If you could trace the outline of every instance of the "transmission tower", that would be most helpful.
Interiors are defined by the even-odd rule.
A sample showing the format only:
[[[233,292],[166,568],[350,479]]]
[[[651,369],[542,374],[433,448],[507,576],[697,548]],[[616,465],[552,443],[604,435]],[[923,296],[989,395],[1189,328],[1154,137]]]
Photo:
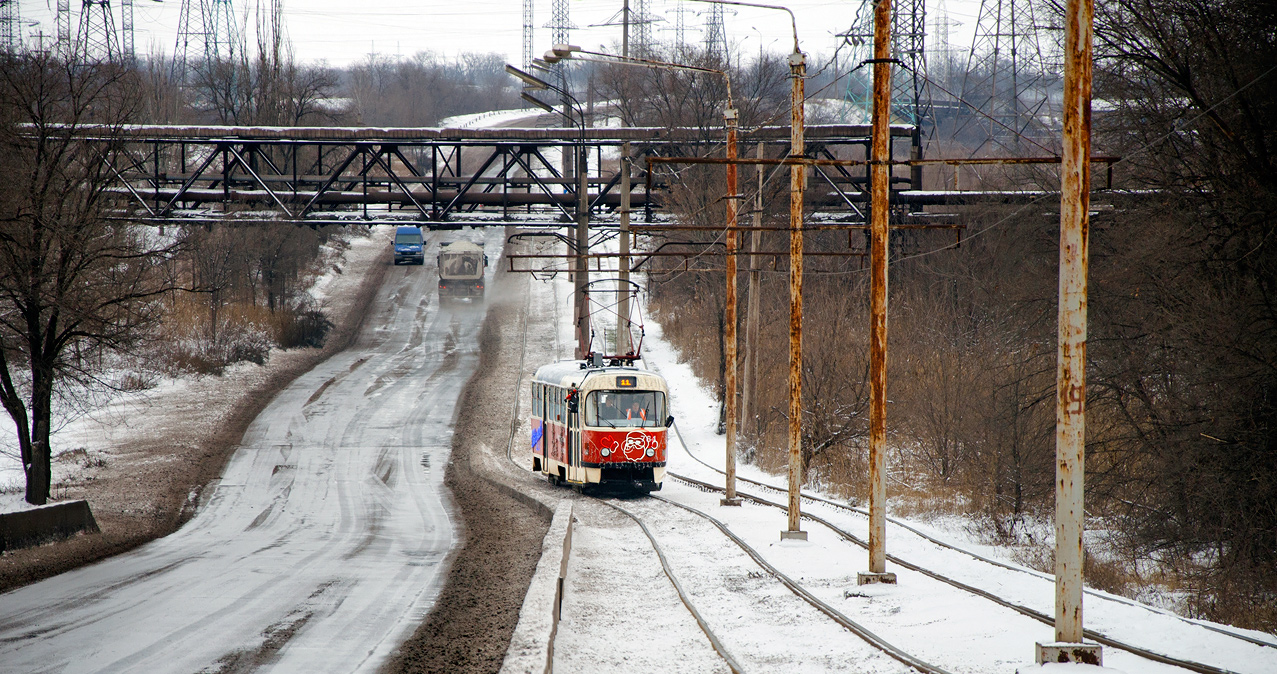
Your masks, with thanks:
[[[552,45],[570,44],[570,31],[577,27],[571,23],[568,0],[553,0],[551,21],[544,27],[550,28]],[[570,98],[568,94],[567,65],[563,62],[558,62],[553,66],[557,84],[562,92],[560,98],[565,113],[564,126],[570,126],[571,123],[567,117],[570,113]],[[564,159],[565,171],[568,164],[568,153],[564,153]]]
[[[673,31],[674,31],[674,48],[680,54],[685,53],[687,47],[686,36],[686,22],[685,17],[690,11],[683,0],[678,0],[674,9],[670,10],[675,16]]]
[[[212,63],[233,62],[241,49],[241,45],[235,12],[231,0],[182,0],[173,62],[177,76],[183,79],[190,65],[195,62]]]
[[[134,40],[134,27],[133,0],[121,0],[121,37],[122,57],[125,63],[130,64],[134,64],[136,55]]]
[[[930,88],[926,86],[926,69],[925,36],[926,12],[924,0],[897,0],[892,9],[892,56],[897,62],[892,69],[893,79],[891,102],[893,120],[920,127],[931,120]],[[855,71],[848,79],[841,116],[845,122],[863,123],[868,120],[872,104],[872,66],[864,62],[873,58],[873,40],[874,0],[862,0],[852,27],[840,35],[851,49],[850,65]]]
[[[724,9],[722,4],[712,4],[706,12],[708,16],[703,29],[703,39],[706,55],[712,62],[725,63],[727,56],[727,49],[724,20]]]
[[[1056,122],[1050,102],[1050,90],[1059,86],[1058,76],[1051,71],[1037,37],[1039,28],[1030,0],[982,0],[974,40],[968,58],[961,94],[965,102],[979,111],[963,110],[954,135],[967,134],[977,130],[979,135],[969,140],[977,145],[973,153],[978,153],[991,142],[1013,152],[1018,152],[1022,138],[1044,138]]]
[[[22,33],[19,6],[18,0],[0,0],[0,52],[15,54],[20,52],[22,48]]]
[[[534,31],[533,21],[534,11],[534,0],[523,0],[523,67],[526,72],[531,68],[531,63],[534,57],[533,51]]]
[[[57,46],[55,51],[62,59],[69,59],[73,49],[72,40],[70,10],[70,0],[57,0],[56,11]]]
[[[651,24],[655,21],[650,10],[648,0],[636,0],[636,11],[631,21],[633,39],[631,48],[634,56],[645,57],[651,55],[652,37]]]
[[[232,0],[204,0],[206,7],[205,11],[206,33],[208,37],[206,44],[206,57],[214,60],[234,62],[241,47],[239,32]]]
[[[76,55],[86,59],[108,61],[118,60],[121,56],[121,49],[109,0],[83,0],[75,51]]]

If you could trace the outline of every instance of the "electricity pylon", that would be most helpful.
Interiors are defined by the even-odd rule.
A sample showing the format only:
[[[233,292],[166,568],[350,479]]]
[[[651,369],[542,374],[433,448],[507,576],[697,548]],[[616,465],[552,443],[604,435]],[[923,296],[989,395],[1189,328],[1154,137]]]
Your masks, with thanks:
[[[1060,85],[1058,76],[1052,73],[1038,38],[1039,23],[1030,0],[982,0],[975,36],[967,61],[961,94],[964,101],[980,112],[964,109],[956,126],[955,135],[980,134],[970,140],[975,146],[974,155],[992,143],[1016,154],[1020,154],[1020,141],[1024,138],[1045,138],[1056,125],[1056,115],[1050,103],[1050,91]]]
[[[76,55],[87,60],[114,61],[122,58],[121,46],[109,0],[83,0],[78,32],[74,49]]]
[[[899,63],[893,68],[891,104],[893,121],[920,127],[931,121],[930,90],[926,83],[925,23],[926,11],[924,0],[898,0],[892,10],[891,32],[892,42],[891,56]],[[873,58],[873,34],[874,0],[862,0],[852,27],[840,35],[850,48],[849,66],[859,69],[849,77],[841,114],[843,121],[861,123],[868,121],[873,97],[872,86],[872,67],[863,63]]]

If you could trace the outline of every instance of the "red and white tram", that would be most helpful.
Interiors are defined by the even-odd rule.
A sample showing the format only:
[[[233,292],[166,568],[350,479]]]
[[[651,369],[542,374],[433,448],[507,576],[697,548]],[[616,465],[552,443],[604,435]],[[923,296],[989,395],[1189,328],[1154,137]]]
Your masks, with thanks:
[[[668,429],[674,418],[668,415],[668,390],[664,378],[654,372],[629,366],[607,366],[580,360],[566,360],[543,366],[536,371],[532,383],[531,443],[533,456],[533,470],[544,473],[553,484],[566,483],[581,487],[592,484],[621,486],[627,485],[648,491],[659,490],[665,473]]]

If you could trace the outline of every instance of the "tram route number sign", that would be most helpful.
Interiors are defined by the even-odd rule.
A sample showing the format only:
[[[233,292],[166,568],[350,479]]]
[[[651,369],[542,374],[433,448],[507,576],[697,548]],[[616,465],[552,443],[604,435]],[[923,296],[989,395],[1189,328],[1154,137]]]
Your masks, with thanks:
[[[622,375],[616,377],[616,388],[635,388],[637,385],[637,377],[630,375]]]

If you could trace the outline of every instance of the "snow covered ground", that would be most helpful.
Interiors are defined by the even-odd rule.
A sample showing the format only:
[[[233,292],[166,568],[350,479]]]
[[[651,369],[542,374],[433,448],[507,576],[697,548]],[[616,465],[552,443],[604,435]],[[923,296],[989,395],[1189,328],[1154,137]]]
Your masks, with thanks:
[[[668,478],[659,496],[714,516],[776,568],[832,608],[899,649],[952,674],[1030,671],[1098,671],[1080,666],[1033,664],[1035,642],[1053,642],[1054,628],[1016,610],[889,562],[899,584],[858,586],[856,575],[868,568],[867,552],[823,525],[805,520],[806,542],[779,540],[787,524],[783,510],[749,503],[737,508],[720,506],[721,493],[706,492]],[[576,521],[554,658],[556,672],[728,671],[662,571],[654,548],[632,520],[593,498],[576,502]],[[708,626],[745,671],[847,672],[895,672],[907,669],[799,599],[707,520],[654,498],[608,498],[646,523]],[[1277,673],[1277,636],[1185,619],[1164,610],[1099,592],[1086,594],[1085,626],[1112,639],[1160,654],[1239,674]],[[915,565],[1050,617],[1054,612],[1054,581],[1049,575],[1012,563],[1008,551],[973,540],[964,527],[895,520],[959,550],[941,546],[897,524],[888,524],[887,553]],[[670,444],[669,472],[721,485],[725,453],[724,437],[716,434],[719,404],[661,335],[661,325],[648,321],[644,346],[645,365],[667,377],[679,434]],[[533,285],[533,314],[559,316],[554,355],[568,357],[572,338],[567,280]],[[1189,671],[1113,647],[1104,647],[1105,669],[1133,674]],[[803,508],[862,540],[867,538],[867,517],[850,510],[805,500]],[[784,489],[786,479],[741,464],[739,475]],[[740,491],[781,502],[784,496],[742,483]]]
[[[80,412],[65,410],[51,436],[53,452],[53,500],[61,498],[60,487],[93,479],[95,467],[114,462],[128,446],[147,434],[154,435],[176,423],[185,423],[187,436],[206,432],[220,417],[227,399],[223,392],[247,390],[267,376],[272,368],[296,354],[274,347],[265,367],[246,362],[230,365],[221,376],[188,375],[156,377],[154,387],[115,394],[108,400]],[[391,233],[388,228],[371,235],[351,238],[348,249],[341,251],[327,245],[316,268],[324,270],[314,278],[309,293],[319,308],[330,311],[335,281],[350,281],[341,270],[353,264],[365,264],[387,247]],[[16,430],[8,416],[0,413],[0,513],[29,508],[23,493],[24,477],[18,453]],[[193,418],[174,419],[173,409],[190,407]]]
[[[244,363],[233,364],[219,377],[201,375],[157,376],[152,388],[112,394],[110,399],[81,411],[61,410],[50,440],[54,453],[52,500],[60,499],[60,487],[93,479],[94,468],[116,460],[116,455],[138,439],[180,420],[164,418],[178,407],[192,407],[193,419],[182,419],[181,423],[189,424],[186,435],[205,433],[221,413],[226,401],[222,393],[244,391],[268,376],[270,369],[296,354],[273,347],[266,366]],[[390,233],[388,229],[365,236],[350,237],[349,248],[342,250],[326,245],[316,267],[324,270],[316,276],[308,291],[315,305],[331,311],[333,284],[339,280],[350,282],[340,270],[354,264],[365,264],[387,247]],[[11,512],[30,507],[23,497],[24,476],[18,454],[18,436],[8,415],[0,414],[0,512]]]

